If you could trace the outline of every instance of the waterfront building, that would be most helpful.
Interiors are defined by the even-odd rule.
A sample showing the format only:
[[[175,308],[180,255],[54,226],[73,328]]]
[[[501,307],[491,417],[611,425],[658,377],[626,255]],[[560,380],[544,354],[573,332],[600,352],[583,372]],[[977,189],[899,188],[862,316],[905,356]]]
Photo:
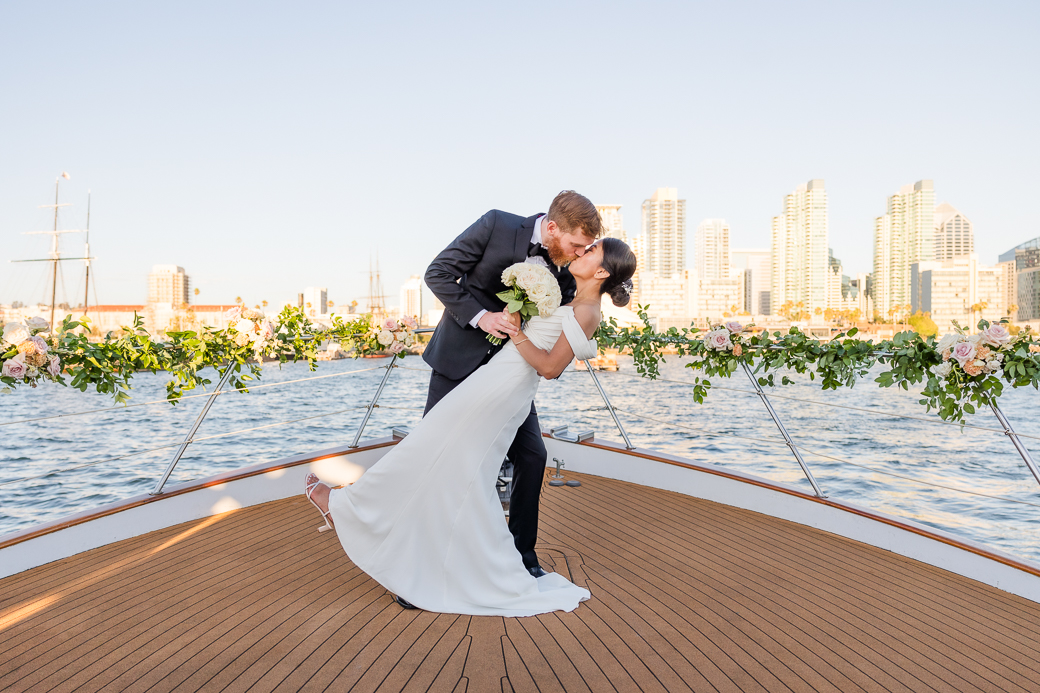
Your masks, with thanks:
[[[770,291],[771,287],[772,255],[769,249],[748,249],[746,250],[732,250],[730,254],[731,271],[738,271],[743,273],[744,297],[742,303],[743,309],[753,315],[771,315]]]
[[[658,188],[651,197],[642,203],[642,230],[644,262],[645,271],[654,273],[658,277],[669,278],[686,271],[686,200],[678,199],[677,188]]]
[[[436,325],[442,317],[444,306],[434,295],[422,279],[421,275],[412,275],[402,286],[399,294],[400,298],[399,311],[401,316],[408,316],[415,317],[421,325]]]
[[[179,306],[190,303],[190,279],[183,268],[175,265],[154,265],[148,276],[148,304],[169,304],[175,306]]]
[[[713,323],[745,313],[751,313],[745,308],[746,280],[746,270],[733,269],[728,278],[698,278],[691,281],[692,316],[699,321],[709,321]],[[692,278],[695,273],[690,273]]]
[[[633,306],[643,303],[640,291],[641,282],[640,277],[645,270],[645,266],[644,237],[641,235],[631,238],[630,246],[636,258],[636,271],[632,278],[633,284],[633,289],[630,302]]]
[[[1009,306],[1014,305],[1018,307],[1013,316],[1015,320],[1025,322],[1040,320],[1040,236],[1021,244],[1000,255],[998,259],[1000,264],[1009,268],[1013,262],[1014,270],[1009,278],[1005,277],[1005,285],[1009,298]]]
[[[688,326],[694,314],[693,303],[695,292],[694,284],[696,279],[695,272],[685,270],[667,277],[662,277],[652,272],[640,272],[640,303],[650,305],[648,313],[657,329],[666,329],[673,326],[678,327]]]
[[[934,242],[935,260],[940,261],[951,260],[957,257],[968,255],[974,252],[973,225],[961,212],[948,203],[942,203],[935,208],[935,220],[936,228]]]
[[[721,279],[728,279],[730,275],[730,226],[724,219],[705,219],[697,226],[694,236],[694,264],[698,278],[702,280]]]
[[[423,314],[422,295],[423,291],[423,282],[420,275],[411,275],[407,281],[401,286],[399,294],[400,296],[400,312],[402,316],[412,316],[417,318]]]
[[[323,287],[306,287],[303,293],[303,306],[305,313],[308,317],[317,317],[325,315],[329,312],[328,307],[327,288]]]
[[[872,280],[873,300],[875,309],[883,319],[893,307],[911,303],[910,266],[915,263],[934,261],[935,221],[934,186],[932,180],[920,180],[913,184],[903,186],[900,191],[888,198],[886,213],[874,220],[874,254]]]
[[[1006,313],[1006,295],[1003,266],[980,267],[975,253],[949,260],[918,262],[911,265],[910,302],[912,314],[921,311],[930,314],[941,334],[954,330],[957,324],[972,331],[979,320],[999,321]]]
[[[787,302],[797,303],[802,302],[811,315],[817,309],[827,308],[828,236],[827,195],[823,179],[812,179],[784,197],[782,214],[772,218],[771,231],[772,275],[771,280],[771,312],[775,313]]]
[[[859,318],[867,320],[873,316],[873,301],[871,295],[871,275],[868,273],[859,273],[854,279],[850,279],[849,284],[853,296],[855,300],[855,306],[851,309],[859,311]]]
[[[622,205],[596,205],[596,208],[599,213],[603,230],[602,237],[612,237],[627,242],[626,233],[623,227],[622,215],[620,211]]]

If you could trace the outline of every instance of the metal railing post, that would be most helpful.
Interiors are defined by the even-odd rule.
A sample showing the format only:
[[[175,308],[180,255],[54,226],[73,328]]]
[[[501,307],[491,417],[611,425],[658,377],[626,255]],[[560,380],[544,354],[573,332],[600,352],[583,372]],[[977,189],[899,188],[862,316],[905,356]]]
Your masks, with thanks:
[[[368,407],[358,430],[352,442],[348,447],[356,449],[359,445],[359,441],[366,425],[369,420],[373,410],[377,405],[378,400],[390,375],[392,368],[395,367],[398,355],[394,354],[391,359],[391,363],[386,366],[386,371],[379,385],[371,402]]]
[[[741,359],[740,363],[764,404],[770,416],[782,435],[805,475],[814,490],[816,496],[820,498],[826,498],[803,459],[800,452],[772,406],[764,391],[745,361]]]
[[[606,408],[611,415],[625,443],[626,449],[635,449],[632,444],[616,413],[616,412],[598,378],[593,367],[590,363],[589,359],[583,359],[587,369],[591,376],[604,401]]]
[[[989,405],[1003,428],[1005,433],[1009,438],[1038,483],[1040,483],[1040,471],[1027,448],[1023,445],[1015,432],[994,399],[989,397]]]
[[[235,363],[229,363],[212,394],[206,401],[195,421],[184,440],[175,453],[164,473],[149,495],[160,495],[165,484],[184,453],[193,440],[194,436],[222,388],[233,373]]]

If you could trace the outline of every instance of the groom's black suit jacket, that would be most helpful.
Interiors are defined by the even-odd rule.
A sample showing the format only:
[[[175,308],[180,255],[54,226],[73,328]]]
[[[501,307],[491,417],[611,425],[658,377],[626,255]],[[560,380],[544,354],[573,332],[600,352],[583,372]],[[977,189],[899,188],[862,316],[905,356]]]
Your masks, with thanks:
[[[453,380],[461,380],[477,369],[489,354],[501,347],[492,346],[483,330],[470,326],[469,322],[483,309],[491,312],[502,311],[506,304],[495,295],[506,289],[501,279],[502,272],[512,264],[526,261],[537,215],[526,218],[492,209],[462,233],[433,260],[425,274],[425,282],[445,307],[445,313],[422,357],[437,372]],[[560,269],[549,262],[549,269],[559,281],[564,304],[570,302],[575,292],[575,281],[566,268]]]

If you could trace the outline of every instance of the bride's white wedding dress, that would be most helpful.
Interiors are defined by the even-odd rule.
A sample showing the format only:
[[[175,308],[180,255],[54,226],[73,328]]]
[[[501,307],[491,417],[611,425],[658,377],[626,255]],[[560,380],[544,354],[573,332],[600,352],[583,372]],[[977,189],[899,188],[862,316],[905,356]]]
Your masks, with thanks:
[[[591,595],[555,572],[536,579],[527,571],[507,526],[495,486],[500,466],[520,424],[528,417],[540,378],[511,342],[434,406],[412,432],[350,486],[330,491],[329,508],[339,538],[350,560],[390,591],[424,610],[472,615],[527,616],[558,610],[571,611]],[[587,340],[570,307],[564,305],[547,318],[532,317],[524,332],[539,348],[552,349],[562,331],[579,359],[596,356],[596,342]]]

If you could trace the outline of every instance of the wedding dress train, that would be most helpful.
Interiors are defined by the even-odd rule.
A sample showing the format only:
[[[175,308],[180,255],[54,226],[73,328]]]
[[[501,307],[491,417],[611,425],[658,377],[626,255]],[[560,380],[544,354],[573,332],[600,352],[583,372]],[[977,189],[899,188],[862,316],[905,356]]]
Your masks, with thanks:
[[[350,486],[330,491],[329,506],[337,534],[350,560],[390,591],[428,611],[473,615],[528,616],[558,610],[571,611],[591,595],[555,572],[536,578],[527,571],[507,526],[495,486],[501,463],[521,423],[528,417],[540,378],[510,342],[485,365],[478,369],[430,410],[412,432]],[[564,333],[579,359],[596,355],[596,342],[587,340],[569,305],[561,307],[547,318],[534,317],[524,331],[535,346],[549,350]]]

